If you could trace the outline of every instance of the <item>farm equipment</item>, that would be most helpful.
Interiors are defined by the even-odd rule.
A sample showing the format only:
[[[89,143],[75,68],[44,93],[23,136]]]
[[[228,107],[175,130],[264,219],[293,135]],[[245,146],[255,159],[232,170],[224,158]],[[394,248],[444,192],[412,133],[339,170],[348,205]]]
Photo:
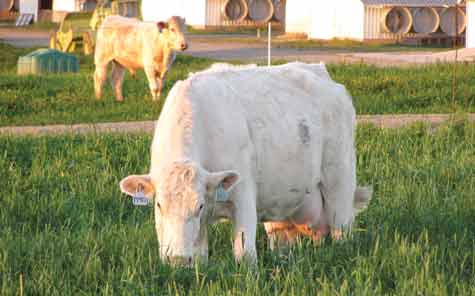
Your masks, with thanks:
[[[54,32],[50,38],[50,48],[57,49],[64,52],[73,52],[80,46],[86,55],[92,54],[94,50],[95,33],[106,16],[113,15],[120,15],[130,17],[138,17],[139,7],[138,0],[106,0],[99,1],[93,12],[81,11],[83,12],[72,12],[67,14],[61,23],[57,32]]]

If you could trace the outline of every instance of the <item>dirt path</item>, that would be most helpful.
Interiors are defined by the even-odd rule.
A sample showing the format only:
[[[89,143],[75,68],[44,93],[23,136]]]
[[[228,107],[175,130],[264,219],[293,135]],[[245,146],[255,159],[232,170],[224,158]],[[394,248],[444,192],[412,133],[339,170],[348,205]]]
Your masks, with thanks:
[[[17,47],[27,48],[32,47],[49,47],[49,39],[50,33],[47,31],[36,31],[23,29],[1,28],[0,26],[0,41]]]
[[[284,47],[272,48],[272,56],[274,60],[335,63],[359,63],[363,62],[380,66],[404,66],[416,64],[425,64],[449,61],[453,61],[455,56],[454,51],[440,52],[422,51],[380,52],[376,53],[372,52],[353,52],[346,50],[339,49],[329,50],[324,50],[316,48],[310,49],[300,49]],[[186,54],[198,57],[205,57],[220,60],[237,60],[249,62],[254,62],[265,61],[267,58],[267,51],[266,44],[262,42],[255,42],[253,38],[248,36],[242,37],[240,42],[226,42],[226,38],[236,38],[236,35],[189,35],[190,47]],[[48,47],[50,31],[34,31],[22,29],[0,28],[0,42],[4,42],[19,47]],[[459,61],[475,61],[475,49],[463,49],[458,51],[459,57]]]
[[[129,134],[139,134],[141,133],[152,134],[155,127],[155,121],[140,121],[138,122],[127,122],[105,123],[85,124],[63,125],[32,126],[12,127],[4,127],[0,128],[0,136],[10,135],[13,136],[39,136],[50,135],[73,134],[97,134],[106,133]],[[358,124],[372,124],[378,127],[385,128],[398,128],[420,122],[424,122],[432,128],[434,128],[446,122],[460,120],[466,118],[448,114],[429,114],[425,115],[415,114],[404,114],[402,115],[362,115],[357,117]],[[475,114],[469,114],[465,117],[471,122],[475,122]]]

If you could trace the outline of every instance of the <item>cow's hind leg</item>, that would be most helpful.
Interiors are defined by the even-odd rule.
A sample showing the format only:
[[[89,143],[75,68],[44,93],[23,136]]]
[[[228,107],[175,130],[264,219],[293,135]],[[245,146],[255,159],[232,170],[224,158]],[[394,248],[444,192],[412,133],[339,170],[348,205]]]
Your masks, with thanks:
[[[122,90],[122,85],[125,73],[125,68],[121,65],[115,61],[113,61],[112,64],[112,72],[111,79],[112,85],[115,95],[117,101],[123,101]]]
[[[102,88],[104,83],[107,78],[107,64],[103,65],[96,65],[96,67],[94,75],[94,81],[95,95],[97,99],[100,99],[102,95]]]

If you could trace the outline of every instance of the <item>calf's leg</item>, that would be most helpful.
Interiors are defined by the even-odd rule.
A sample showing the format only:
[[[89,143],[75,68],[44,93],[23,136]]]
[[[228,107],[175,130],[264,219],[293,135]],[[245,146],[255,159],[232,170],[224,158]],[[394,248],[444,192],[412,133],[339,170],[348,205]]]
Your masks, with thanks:
[[[152,98],[154,101],[159,99],[160,97],[161,86],[161,82],[160,80],[158,84],[157,81],[157,77],[155,69],[153,66],[145,66],[144,70],[147,77],[149,83],[149,87],[152,95]]]
[[[94,75],[94,81],[95,95],[97,99],[100,99],[102,95],[102,88],[105,81],[107,77],[107,64],[103,65],[96,65],[96,67]]]
[[[112,72],[111,79],[112,85],[115,95],[117,101],[123,101],[122,90],[122,85],[124,77],[125,72],[125,68],[117,62],[113,61],[112,66]]]

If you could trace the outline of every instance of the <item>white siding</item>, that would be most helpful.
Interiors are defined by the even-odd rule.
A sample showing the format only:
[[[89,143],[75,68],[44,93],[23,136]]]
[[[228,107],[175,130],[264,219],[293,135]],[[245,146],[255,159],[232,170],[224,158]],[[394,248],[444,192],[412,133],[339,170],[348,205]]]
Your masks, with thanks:
[[[339,38],[343,39],[345,38],[357,40],[364,40],[364,17],[365,11],[363,3],[359,0],[334,0],[336,8],[335,21],[334,19],[335,25],[333,29],[333,38]]]
[[[38,13],[38,0],[21,0],[20,3],[20,14],[34,14],[34,21],[37,21]]]
[[[58,11],[63,11],[72,12],[77,10],[76,0],[57,0],[53,1],[53,10]]]
[[[467,18],[466,39],[466,47],[469,48],[475,48],[475,1],[467,1],[466,12]]]
[[[142,16],[144,21],[151,21],[155,22],[168,20],[167,19],[172,16],[178,16],[185,17],[187,24],[194,26],[205,26],[206,6],[206,0],[142,0]]]
[[[318,1],[298,0],[287,0],[286,5],[285,28],[286,33],[304,33],[310,35],[312,27],[313,8]]]
[[[197,27],[204,27],[206,24],[206,4],[207,0],[182,0],[183,4],[184,17],[186,17],[187,24]],[[179,13],[175,15],[180,15]],[[172,0],[175,1],[177,0]]]
[[[209,0],[207,1],[206,10],[206,25],[209,26],[220,26],[222,25],[224,21],[224,17],[222,15],[222,8],[225,2],[225,0]]]

